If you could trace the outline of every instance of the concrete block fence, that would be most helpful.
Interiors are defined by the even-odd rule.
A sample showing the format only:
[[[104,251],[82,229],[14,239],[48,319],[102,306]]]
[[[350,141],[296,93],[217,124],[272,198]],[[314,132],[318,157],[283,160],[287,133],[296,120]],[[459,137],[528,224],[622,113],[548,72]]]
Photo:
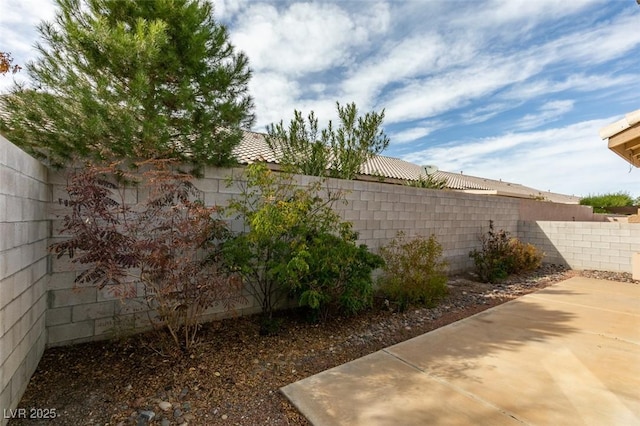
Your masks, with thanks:
[[[47,307],[48,259],[47,247],[51,224],[47,213],[51,198],[47,168],[0,136],[0,410],[14,408],[24,392],[45,348],[47,336],[45,322],[45,315]]]
[[[450,262],[450,271],[460,271],[471,266],[468,252],[477,246],[478,235],[487,228],[490,220],[494,220],[496,226],[517,233],[519,200],[506,198],[490,198],[478,195],[470,195],[447,191],[438,191],[369,182],[329,179],[324,191],[343,191],[348,204],[337,202],[334,207],[344,219],[353,222],[353,229],[359,233],[359,241],[374,250],[394,238],[400,230],[408,236],[435,234],[443,246],[444,256]],[[140,299],[121,301],[113,297],[107,289],[75,288],[73,283],[78,267],[66,258],[52,258],[48,289],[48,312],[46,322],[49,346],[82,342],[108,337],[115,332],[121,333],[143,328],[149,325],[148,313]],[[241,168],[226,169],[206,168],[203,177],[195,182],[207,205],[226,206],[231,198],[241,193],[238,183],[228,186],[225,181],[229,175],[240,177],[245,171]],[[52,172],[50,180],[54,198],[66,198],[64,172]],[[233,315],[242,315],[257,312],[259,308],[250,298],[248,303],[234,307]],[[209,318],[219,318],[232,314],[215,308],[206,313]],[[306,185],[317,178],[299,175],[296,179],[300,185]],[[230,228],[236,231],[243,231],[241,222],[230,220]],[[59,225],[56,220],[50,242],[64,238],[56,233]],[[131,195],[131,201],[143,201],[135,191]]]
[[[64,237],[58,233],[61,223],[56,214],[62,212],[56,200],[66,197],[66,172],[50,170],[4,139],[0,138],[0,409],[15,408],[45,348],[107,338],[115,334],[135,332],[148,327],[150,313],[141,301],[142,289],[137,288],[137,297],[122,301],[108,291],[90,287],[74,288],[74,280],[80,270],[66,258],[56,259],[48,254],[48,246]],[[529,200],[414,188],[369,181],[346,181],[329,179],[323,187],[329,191],[344,191],[347,204],[338,203],[334,206],[344,220],[351,221],[360,241],[375,251],[402,231],[408,236],[435,234],[443,248],[443,253],[453,273],[473,266],[467,252],[479,246],[478,237],[488,229],[489,221],[493,220],[496,228],[505,230],[539,246],[548,254],[547,261],[563,263],[576,268],[603,269],[618,271],[630,270],[632,251],[640,251],[640,224],[596,223],[602,219],[585,206],[565,205]],[[207,205],[225,206],[240,190],[237,184],[227,187],[227,176],[241,176],[243,169],[206,168],[203,177],[195,182]],[[212,320],[231,315],[244,315],[257,312],[260,308],[250,296],[230,313],[217,306],[206,312],[205,319]],[[126,195],[130,201],[142,201],[145,195],[132,188]],[[297,175],[297,184],[305,185],[317,178]],[[230,221],[232,230],[242,231],[242,222]]]
[[[555,263],[564,264],[574,269],[590,269],[620,272],[632,272],[632,258],[634,253],[640,252],[640,224],[632,223],[610,222],[601,223],[593,222],[565,222],[543,221],[528,221],[519,223],[519,234],[522,239],[537,246],[546,253],[546,261]]]

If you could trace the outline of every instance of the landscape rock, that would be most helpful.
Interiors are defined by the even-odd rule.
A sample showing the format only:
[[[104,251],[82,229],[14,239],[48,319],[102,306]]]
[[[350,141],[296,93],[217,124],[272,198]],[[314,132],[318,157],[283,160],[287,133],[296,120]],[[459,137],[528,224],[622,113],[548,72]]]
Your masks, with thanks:
[[[158,426],[162,423],[174,425],[214,425],[218,424],[307,426],[307,422],[294,407],[282,398],[278,390],[281,386],[425,333],[518,297],[575,276],[580,276],[634,283],[630,274],[599,271],[576,271],[557,265],[543,265],[539,270],[506,279],[498,284],[480,283],[469,274],[453,275],[448,282],[449,293],[438,307],[415,306],[402,312],[392,302],[385,306],[383,298],[375,298],[374,307],[361,315],[332,319],[325,323],[313,324],[293,312],[278,336],[259,337],[258,317],[236,318],[222,321],[203,328],[202,342],[195,348],[195,358],[157,356],[152,350],[157,334],[139,335],[132,341],[95,342],[81,347],[64,347],[47,349],[23,399],[35,406],[54,405],[65,408],[64,416],[56,420],[55,425],[68,426],[91,424]],[[208,368],[191,370],[195,360]],[[102,368],[100,381],[95,380],[97,366]],[[74,375],[68,375],[68,365],[74,365]],[[133,387],[128,391],[123,391],[130,382]],[[108,360],[110,368],[104,368]]]
[[[159,408],[160,408],[164,411],[168,411],[172,408],[172,404],[170,402],[164,401],[162,401],[158,403]]]
[[[148,425],[149,422],[155,418],[155,412],[148,410],[143,410],[139,412],[139,414],[137,424],[139,426],[143,426]]]
[[[180,399],[184,399],[187,395],[189,391],[189,388],[185,387],[186,388],[183,388],[180,394]]]

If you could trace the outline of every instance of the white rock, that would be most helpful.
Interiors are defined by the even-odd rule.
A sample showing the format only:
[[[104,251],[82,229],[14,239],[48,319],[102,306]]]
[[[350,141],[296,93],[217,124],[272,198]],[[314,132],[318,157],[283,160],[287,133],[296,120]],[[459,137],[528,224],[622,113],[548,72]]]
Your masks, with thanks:
[[[164,411],[168,411],[172,408],[172,404],[166,401],[162,401],[158,403],[158,406]]]

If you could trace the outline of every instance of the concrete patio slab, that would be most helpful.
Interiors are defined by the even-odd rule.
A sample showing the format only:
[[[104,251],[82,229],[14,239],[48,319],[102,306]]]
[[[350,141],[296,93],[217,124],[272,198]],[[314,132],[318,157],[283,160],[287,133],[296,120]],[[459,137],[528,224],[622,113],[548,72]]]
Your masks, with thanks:
[[[314,425],[513,424],[640,425],[640,285],[577,277],[478,314],[474,316],[284,387],[282,391]]]
[[[400,425],[426,425],[446,419],[443,424],[453,425],[464,424],[501,425],[519,425],[517,421],[501,413],[497,408],[477,399],[417,370],[412,366],[383,351],[375,353],[309,378],[302,386],[306,391],[299,392],[295,389],[301,390],[297,383],[285,388],[285,393],[304,414],[315,424],[330,425],[335,424]]]
[[[595,309],[608,310],[612,307],[614,312],[621,312],[633,314],[638,314],[638,301],[634,296],[638,290],[638,286],[634,284],[614,282],[587,278],[575,278],[565,281],[567,283],[561,287],[553,286],[539,291],[528,296],[549,300],[587,306]],[[604,297],[606,297],[606,306],[602,302]],[[601,286],[596,285],[598,281],[602,282]]]

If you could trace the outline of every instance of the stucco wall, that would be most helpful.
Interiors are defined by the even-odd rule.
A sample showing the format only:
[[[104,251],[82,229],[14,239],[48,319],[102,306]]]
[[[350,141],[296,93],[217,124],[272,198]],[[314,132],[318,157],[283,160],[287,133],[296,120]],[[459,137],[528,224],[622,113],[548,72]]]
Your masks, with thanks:
[[[50,222],[47,216],[47,208],[51,199],[50,187],[47,183],[48,171],[43,165],[0,136],[0,409],[8,409],[16,407],[45,348],[46,336],[45,324],[47,268],[47,241],[50,231]],[[7,419],[2,419],[3,425]]]
[[[582,221],[591,222],[603,222],[607,221],[607,216],[600,214],[594,214],[592,207],[579,205],[542,202],[533,200],[521,199],[519,202],[519,218],[523,221],[573,221],[578,222]]]

